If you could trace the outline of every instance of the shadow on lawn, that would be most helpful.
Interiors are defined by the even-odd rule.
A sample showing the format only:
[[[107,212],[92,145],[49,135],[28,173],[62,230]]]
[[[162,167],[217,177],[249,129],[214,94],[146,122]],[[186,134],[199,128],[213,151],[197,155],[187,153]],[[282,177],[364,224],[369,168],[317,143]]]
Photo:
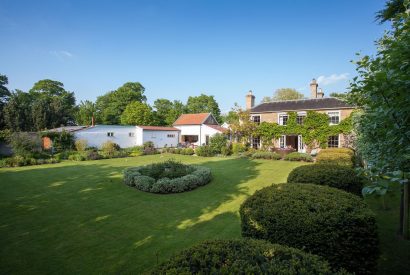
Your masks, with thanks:
[[[43,267],[53,253],[56,246],[61,249],[60,261],[74,265],[81,262],[83,267],[89,266],[89,272],[110,271],[117,273],[141,272],[166,259],[175,252],[205,239],[226,238],[240,238],[240,225],[238,210],[241,203],[258,188],[257,184],[250,185],[249,182],[258,176],[258,163],[247,159],[211,159],[171,156],[186,163],[194,162],[211,168],[214,179],[207,185],[185,193],[162,195],[141,192],[122,183],[122,172],[125,167],[146,164],[153,161],[161,161],[167,158],[136,158],[123,163],[112,165],[107,161],[84,162],[43,167],[39,169],[24,169],[1,171],[2,190],[0,198],[4,206],[0,212],[3,218],[0,224],[0,232],[4,236],[11,236],[10,240],[3,239],[0,244],[12,250],[17,254],[23,253],[12,239],[25,233],[31,235],[24,250],[25,255],[31,251],[27,246],[39,249],[44,252],[32,255],[32,260]],[[39,272],[54,271],[52,262],[45,270],[39,268]],[[72,267],[67,266],[66,272],[75,271]],[[8,232],[10,224],[15,232]],[[12,253],[7,259],[12,264]],[[25,267],[14,267],[21,271]],[[17,271],[13,267],[6,271]],[[26,270],[30,270],[30,261]]]

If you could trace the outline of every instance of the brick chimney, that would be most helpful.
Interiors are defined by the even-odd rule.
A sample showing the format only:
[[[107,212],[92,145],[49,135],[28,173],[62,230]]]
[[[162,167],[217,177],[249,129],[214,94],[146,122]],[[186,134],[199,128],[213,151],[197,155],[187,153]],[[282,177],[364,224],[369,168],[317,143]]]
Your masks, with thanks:
[[[318,85],[316,81],[317,80],[313,78],[310,84],[311,96],[312,100],[314,98],[318,98],[317,89],[318,91]]]
[[[255,97],[252,93],[251,89],[246,96],[246,110],[249,110],[254,107],[255,101]]]
[[[324,96],[324,91],[323,93],[322,88],[319,88],[319,91],[317,93],[317,98],[323,98]]]

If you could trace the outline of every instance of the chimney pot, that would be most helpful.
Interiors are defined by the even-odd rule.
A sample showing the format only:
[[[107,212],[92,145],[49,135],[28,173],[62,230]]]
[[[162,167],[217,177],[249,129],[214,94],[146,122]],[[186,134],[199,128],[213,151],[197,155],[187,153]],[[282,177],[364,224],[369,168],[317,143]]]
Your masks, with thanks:
[[[311,96],[311,98],[316,98],[318,97],[317,93],[318,85],[315,78],[313,78],[310,84]]]

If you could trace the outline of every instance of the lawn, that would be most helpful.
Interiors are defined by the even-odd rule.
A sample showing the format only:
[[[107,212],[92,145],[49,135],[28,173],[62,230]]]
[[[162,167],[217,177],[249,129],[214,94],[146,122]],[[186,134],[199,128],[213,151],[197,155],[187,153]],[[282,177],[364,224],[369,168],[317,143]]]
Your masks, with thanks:
[[[1,248],[0,261],[0,274],[31,273],[60,273],[64,274],[73,273],[139,273],[148,270],[157,263],[167,259],[172,253],[205,239],[226,238],[240,238],[240,221],[237,212],[242,201],[256,190],[274,183],[280,183],[285,181],[289,172],[302,163],[279,161],[255,161],[246,159],[224,158],[207,158],[173,155],[162,156],[157,155],[131,158],[81,162],[67,162],[51,165],[4,169],[0,169],[0,244]],[[141,165],[166,159],[171,157],[189,163],[200,163],[211,168],[215,179],[209,184],[189,192],[180,194],[162,195],[141,192],[122,184],[122,169],[132,165]],[[380,209],[380,203],[373,198],[369,201],[373,209],[377,212],[383,252],[380,262],[380,272],[405,273],[409,271],[410,249],[409,242],[398,241],[395,235],[397,224],[398,197],[397,192],[388,196],[388,203],[391,208],[387,211]]]

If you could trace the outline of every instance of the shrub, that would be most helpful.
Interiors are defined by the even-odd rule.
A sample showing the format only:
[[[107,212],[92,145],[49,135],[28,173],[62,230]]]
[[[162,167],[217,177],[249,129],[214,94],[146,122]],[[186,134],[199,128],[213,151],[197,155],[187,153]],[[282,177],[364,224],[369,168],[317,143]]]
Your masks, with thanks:
[[[228,156],[232,154],[232,149],[230,145],[227,146],[223,147],[222,146],[221,153],[223,156]]]
[[[18,155],[11,157],[2,159],[0,162],[0,167],[16,167],[32,165],[39,165],[47,163],[56,163],[61,161],[59,159],[53,158],[44,159],[40,158],[41,159],[36,159],[32,157],[26,156],[22,156]]]
[[[184,250],[173,256],[167,261],[156,267],[150,274],[334,274],[331,270],[328,263],[318,257],[301,251],[297,249],[292,248],[259,240],[246,239],[244,240],[217,240],[205,241],[190,248]]]
[[[70,151],[62,151],[62,152],[55,154],[54,157],[59,160],[65,160],[69,159],[69,156],[73,154],[77,154],[76,152]]]
[[[240,143],[232,143],[232,150],[233,154],[239,154],[245,152],[247,148],[246,147],[244,144]]]
[[[355,272],[359,274],[372,273],[377,265],[378,249],[377,227],[374,215],[362,199],[355,195],[330,187],[311,184],[298,184],[279,184],[257,191],[242,204],[240,210],[242,233],[243,237],[251,237],[302,249],[306,251],[324,257],[336,270],[342,267],[351,272]]]
[[[351,167],[354,166],[354,155],[352,150],[344,148],[330,148],[328,149],[322,149],[318,154],[316,159],[318,163],[327,164],[331,164],[349,166]]]
[[[183,148],[185,149],[180,149],[181,154],[184,155],[193,155],[195,153],[193,149],[191,148]]]
[[[262,151],[258,151],[252,154],[252,158],[257,159],[268,159],[277,160],[281,159],[281,156],[279,154],[272,152]]]
[[[354,194],[361,196],[361,192],[363,185],[363,179],[356,174],[353,168],[348,167],[344,166],[327,164],[315,164],[311,165],[306,165],[298,167],[292,170],[288,176],[287,181],[289,183],[311,183],[321,185],[325,185],[336,188],[341,189]]]
[[[210,169],[202,166],[191,166],[170,160],[165,162],[144,166],[128,168],[124,172],[124,183],[132,187],[135,187],[142,191],[156,193],[176,193],[191,190],[208,183],[211,181],[212,177]]]
[[[135,147],[126,148],[125,150],[129,156],[133,157],[140,156],[144,154],[144,147],[142,146],[133,146]]]
[[[287,154],[284,158],[284,160],[291,161],[299,161],[312,162],[313,160],[312,156],[308,155],[310,154],[295,152],[294,152]]]
[[[210,138],[209,145],[214,154],[221,154],[222,148],[226,147],[227,145],[227,138],[225,135],[218,133],[217,133]]]
[[[196,155],[204,157],[211,157],[215,155],[214,151],[212,149],[209,145],[203,145],[205,146],[200,146],[195,149],[195,151]]]
[[[9,143],[11,146],[15,155],[24,156],[30,156],[35,152],[40,152],[41,150],[42,143],[41,139],[38,135],[34,134],[30,134],[25,132],[13,132],[9,137]]]
[[[77,151],[85,151],[87,147],[88,143],[87,140],[83,139],[79,139],[75,141],[75,147]]]
[[[111,141],[106,141],[108,142],[103,143],[101,149],[104,155],[109,158],[109,157],[113,157],[117,151],[118,152],[120,150],[120,146],[117,144]]]
[[[78,153],[74,153],[76,154],[71,154],[68,156],[68,160],[75,161],[85,161],[86,159],[84,155],[85,154]]]
[[[159,153],[156,149],[153,142],[152,141],[148,141],[143,144],[144,152],[144,154],[147,155],[157,154]]]

